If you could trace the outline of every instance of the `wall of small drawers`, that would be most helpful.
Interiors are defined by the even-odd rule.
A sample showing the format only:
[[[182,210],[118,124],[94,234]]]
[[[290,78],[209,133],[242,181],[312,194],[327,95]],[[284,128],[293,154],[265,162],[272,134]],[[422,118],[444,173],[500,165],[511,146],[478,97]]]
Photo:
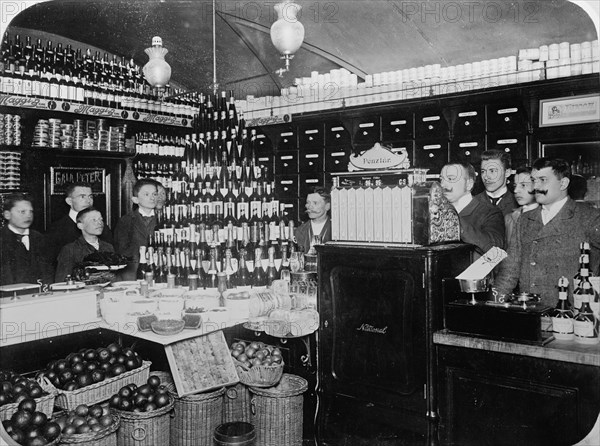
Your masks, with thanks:
[[[461,94],[434,100],[425,99],[375,107],[352,108],[334,114],[325,112],[310,116],[293,116],[293,122],[257,128],[259,162],[274,172],[277,194],[288,207],[288,216],[305,221],[304,204],[307,193],[312,186],[332,185],[331,172],[347,172],[350,156],[368,149],[379,142],[395,151],[406,149],[413,167],[429,168],[429,173],[438,174],[445,163],[455,161],[467,161],[479,169],[482,151],[495,149],[510,153],[514,169],[539,155],[539,151],[533,146],[538,125],[537,105],[540,98],[567,96],[573,94],[583,94],[598,90],[598,80],[586,77],[586,82],[569,81],[532,83],[527,87],[496,90],[476,95]],[[556,130],[557,135],[565,127]]]

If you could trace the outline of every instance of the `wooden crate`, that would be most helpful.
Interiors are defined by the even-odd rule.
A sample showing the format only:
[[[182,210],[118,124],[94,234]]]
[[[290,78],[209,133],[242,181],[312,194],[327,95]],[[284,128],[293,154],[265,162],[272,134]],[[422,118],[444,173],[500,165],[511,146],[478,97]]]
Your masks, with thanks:
[[[206,335],[184,340],[165,346],[166,353],[177,391],[179,397],[190,395],[239,383],[239,378],[223,333],[221,330]]]

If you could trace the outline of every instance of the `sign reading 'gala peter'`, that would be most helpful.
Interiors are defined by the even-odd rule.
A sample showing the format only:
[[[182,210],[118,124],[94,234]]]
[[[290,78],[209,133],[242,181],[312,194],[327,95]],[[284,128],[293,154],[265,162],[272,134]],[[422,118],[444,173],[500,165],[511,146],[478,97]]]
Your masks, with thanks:
[[[402,148],[397,152],[393,152],[377,143],[374,146],[361,154],[350,156],[348,171],[376,170],[407,169],[410,167],[410,161],[408,157],[408,153],[406,149]]]

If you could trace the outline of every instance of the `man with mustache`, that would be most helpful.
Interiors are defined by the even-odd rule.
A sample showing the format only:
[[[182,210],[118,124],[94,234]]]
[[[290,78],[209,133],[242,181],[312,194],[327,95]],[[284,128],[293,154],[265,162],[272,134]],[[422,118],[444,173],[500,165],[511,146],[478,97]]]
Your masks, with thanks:
[[[505,216],[506,238],[507,245],[509,243],[517,223],[522,214],[538,207],[538,204],[535,200],[535,195],[531,178],[531,168],[527,166],[517,168],[514,179],[514,197],[519,206],[519,207]]]
[[[553,306],[556,302],[558,281],[561,276],[572,277],[577,271],[580,253],[579,248],[580,243],[586,241],[591,245],[590,261],[592,271],[596,271],[600,257],[600,211],[585,204],[576,202],[567,195],[571,174],[569,163],[561,159],[541,158],[534,162],[531,175],[536,200],[540,207],[522,214],[516,226],[508,248],[508,256],[500,265],[495,287],[499,294],[510,294],[518,284],[521,292],[540,294],[542,303]]]
[[[461,237],[461,241],[475,245],[478,254],[483,254],[494,246],[504,249],[505,241],[505,232],[504,219],[501,211],[495,206],[488,202],[474,199],[471,193],[475,182],[476,175],[472,164],[450,163],[443,167],[441,173],[441,184],[444,195],[455,208],[459,216]]]
[[[308,252],[311,247],[313,240],[313,235],[320,235],[322,244],[331,240],[331,221],[328,214],[331,206],[330,201],[331,201],[329,192],[324,187],[313,187],[307,195],[306,204],[306,210],[309,220],[298,227],[295,232],[296,241],[301,251]]]
[[[497,150],[489,150],[482,153],[481,176],[485,190],[474,197],[478,200],[488,202],[498,207],[504,216],[508,215],[518,206],[512,193],[508,190],[507,181],[510,174],[510,169],[511,161],[508,153]]]

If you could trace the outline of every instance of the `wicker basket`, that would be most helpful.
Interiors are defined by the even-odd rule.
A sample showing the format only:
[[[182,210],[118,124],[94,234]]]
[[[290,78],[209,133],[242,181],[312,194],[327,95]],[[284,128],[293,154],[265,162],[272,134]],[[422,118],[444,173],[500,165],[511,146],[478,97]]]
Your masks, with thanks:
[[[249,368],[236,359],[234,357],[234,361],[240,382],[248,386],[255,387],[272,387],[278,384],[282,378],[284,363],[272,365],[255,365]]]
[[[225,393],[225,387],[215,391],[175,398],[175,403],[174,416],[171,421],[170,446],[212,446],[213,442],[214,429],[222,423],[223,413],[223,396]]]
[[[269,389],[250,387],[250,391],[253,395],[251,402],[252,420],[257,432],[257,444],[264,446],[301,446],[303,439],[303,394],[309,386],[306,380],[296,375],[284,374],[278,386]]]
[[[91,405],[97,403],[105,401],[127,384],[134,383],[137,385],[141,385],[145,384],[149,375],[149,369],[152,362],[144,361],[141,367],[126,372],[122,374],[88,386],[72,391],[57,390],[51,383],[45,383],[41,386],[47,391],[57,393],[55,403],[58,407],[69,410],[74,408],[81,404]]]
[[[53,411],[55,399],[55,394],[56,390],[53,391],[52,389],[44,388],[44,390],[49,394],[39,398],[35,398],[36,404],[36,410],[45,414],[49,419],[51,416]],[[0,421],[9,420],[16,411],[17,411],[19,403],[10,403],[0,406]]]
[[[82,444],[86,446],[117,446],[117,437],[116,432],[120,424],[120,418],[118,414],[112,413],[113,422],[109,426],[102,428],[100,431],[79,434],[67,435],[62,435],[60,444]]]
[[[176,393],[176,387],[171,373],[163,371],[151,371],[148,376],[157,376],[160,380],[162,385],[171,393]]]
[[[240,383],[226,389],[223,399],[223,423],[239,421],[247,422],[251,422],[251,417],[250,406],[251,396],[247,386]]]
[[[168,405],[159,409],[148,412],[139,412],[117,411],[121,418],[121,425],[117,432],[117,446],[154,446],[169,445],[170,429],[170,417],[169,412],[174,408],[175,400],[171,395],[171,400]]]

